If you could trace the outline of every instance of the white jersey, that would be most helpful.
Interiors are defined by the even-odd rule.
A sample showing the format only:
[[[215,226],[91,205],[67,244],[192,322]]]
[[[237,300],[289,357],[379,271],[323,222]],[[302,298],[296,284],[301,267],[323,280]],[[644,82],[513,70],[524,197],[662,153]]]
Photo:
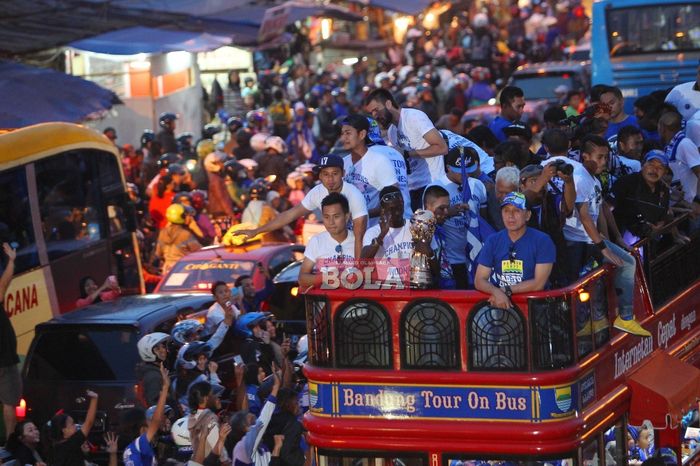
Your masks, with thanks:
[[[410,219],[412,215],[410,200],[410,194],[408,186],[408,179],[405,160],[402,154],[390,146],[378,145],[374,145],[370,149],[381,153],[391,161],[398,182],[398,186],[402,194],[404,201],[404,217]]]
[[[316,263],[322,259],[339,261],[343,261],[354,258],[355,237],[351,231],[349,231],[345,240],[341,243],[339,243],[331,237],[330,233],[325,231],[315,235],[309,240],[304,253],[305,257]]]
[[[684,201],[692,203],[697,193],[697,187],[698,179],[692,169],[693,168],[700,165],[700,153],[694,143],[689,138],[685,137],[679,142],[674,159],[670,161],[669,165],[673,173],[673,181],[680,181],[682,187],[684,192]]]
[[[392,146],[401,152],[409,150],[423,150],[431,145],[424,139],[424,135],[435,128],[433,124],[425,113],[416,109],[403,108],[400,112],[400,118],[397,126],[391,126],[387,132]],[[409,161],[410,173],[408,177],[409,190],[422,189],[433,181],[439,180],[444,173],[443,155],[425,158],[417,156],[412,156]]]
[[[349,183],[344,182],[340,192],[348,201],[351,217],[352,220],[368,215],[367,208],[363,195],[356,187]],[[301,202],[303,207],[310,211],[320,210],[323,199],[330,193],[324,185],[319,183],[307,193]]]
[[[410,259],[413,249],[413,245],[412,236],[409,229],[410,224],[407,220],[402,228],[390,228],[375,256],[376,259]],[[379,224],[368,229],[365,234],[363,240],[363,246],[367,246],[371,244],[372,240],[379,236],[381,230]]]
[[[344,184],[350,184],[357,188],[364,198],[368,211],[379,207],[380,203],[379,198],[379,193],[384,187],[398,184],[392,162],[380,152],[370,148],[357,162],[353,163],[351,154],[346,155],[343,160],[344,162]],[[378,217],[370,218],[368,225],[372,225],[378,223]]]

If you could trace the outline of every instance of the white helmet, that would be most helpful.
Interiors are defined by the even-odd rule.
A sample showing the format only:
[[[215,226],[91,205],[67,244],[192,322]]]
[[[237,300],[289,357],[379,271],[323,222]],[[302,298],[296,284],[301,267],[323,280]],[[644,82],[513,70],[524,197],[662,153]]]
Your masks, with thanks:
[[[381,87],[382,80],[383,81],[387,79],[391,80],[391,76],[389,73],[385,72],[381,72],[377,73],[374,79],[374,83],[377,88]]]
[[[258,165],[258,163],[254,160],[249,158],[245,158],[237,161],[239,163],[247,169],[249,170],[253,170],[257,169]]]
[[[157,345],[168,340],[170,337],[167,333],[155,332],[146,335],[139,340],[137,344],[139,354],[142,360],[146,362],[156,362],[156,357],[153,350]]]
[[[180,447],[185,447],[191,445],[190,436],[188,426],[188,415],[179,419],[174,422],[171,428],[171,433],[174,443]]]
[[[474,28],[480,28],[488,26],[489,22],[488,16],[484,13],[478,13],[473,17],[472,24]]]
[[[280,154],[287,153],[287,146],[285,142],[281,137],[277,136],[271,136],[267,138],[265,144],[265,148],[274,150]]]
[[[266,141],[269,137],[269,135],[265,133],[256,133],[251,137],[250,142],[251,147],[257,152],[262,151],[266,149]]]

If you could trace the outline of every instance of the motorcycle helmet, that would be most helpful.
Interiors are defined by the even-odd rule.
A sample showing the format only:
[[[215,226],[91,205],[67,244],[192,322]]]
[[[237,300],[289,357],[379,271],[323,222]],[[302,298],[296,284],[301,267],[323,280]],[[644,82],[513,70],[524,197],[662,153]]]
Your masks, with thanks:
[[[160,114],[158,122],[160,127],[163,128],[168,128],[169,123],[176,121],[178,117],[175,113],[167,112],[165,112]]]
[[[156,136],[154,132],[153,131],[149,129],[145,129],[142,134],[140,139],[140,143],[142,147],[155,140]]]
[[[252,328],[268,319],[271,314],[262,312],[253,312],[251,313],[247,313],[242,315],[237,318],[234,329],[236,334],[244,338],[248,338],[253,336]]]
[[[171,332],[172,339],[182,345],[189,343],[193,335],[203,330],[203,326],[197,319],[185,319],[175,324]]]
[[[166,218],[169,222],[173,224],[177,224],[181,225],[185,223],[186,212],[185,207],[181,204],[176,203],[169,206],[166,211]]]
[[[146,335],[139,340],[137,344],[139,355],[144,362],[155,362],[157,359],[153,350],[158,344],[165,342],[171,337],[165,333],[155,332]]]
[[[211,139],[204,139],[199,141],[196,147],[196,151],[199,158],[203,158],[215,151],[215,145]]]

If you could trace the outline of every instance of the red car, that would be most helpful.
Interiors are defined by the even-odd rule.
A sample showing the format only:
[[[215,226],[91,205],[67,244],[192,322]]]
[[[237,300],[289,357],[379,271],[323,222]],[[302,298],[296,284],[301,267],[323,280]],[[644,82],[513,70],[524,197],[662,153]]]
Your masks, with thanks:
[[[289,264],[303,258],[304,246],[290,243],[267,243],[262,245],[254,243],[250,245],[236,246],[216,246],[204,248],[186,256],[176,263],[167,275],[163,277],[153,293],[209,293],[213,283],[217,281],[223,281],[232,286],[240,275],[252,275],[255,288],[259,290],[265,286],[265,277],[256,267],[257,262],[262,262],[273,277]]]

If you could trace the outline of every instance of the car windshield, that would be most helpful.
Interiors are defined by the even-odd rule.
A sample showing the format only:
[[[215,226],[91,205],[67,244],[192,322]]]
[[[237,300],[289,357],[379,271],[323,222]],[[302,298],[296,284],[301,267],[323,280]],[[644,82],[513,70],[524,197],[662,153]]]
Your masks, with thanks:
[[[137,338],[136,329],[127,327],[103,329],[83,327],[79,328],[59,328],[39,334],[33,352],[29,355],[27,377],[31,380],[50,380],[54,381],[87,380],[103,381],[126,380],[135,380],[135,367],[139,359],[136,346]]]
[[[554,89],[561,85],[565,85],[569,90],[579,88],[582,86],[574,80],[572,73],[563,73],[530,74],[514,76],[514,80],[512,85],[521,88],[527,100],[540,100],[538,99],[552,100],[556,98],[554,94]]]
[[[298,281],[298,277],[300,268],[303,261],[297,261],[288,265],[274,277],[273,281],[275,284],[280,283],[288,283],[290,282],[295,283]]]
[[[181,261],[177,263],[165,278],[159,291],[165,292],[198,290],[205,291],[209,291],[213,283],[217,281],[223,281],[232,286],[237,278],[241,275],[251,275],[255,266],[255,261],[219,260],[209,260],[207,261]]]

